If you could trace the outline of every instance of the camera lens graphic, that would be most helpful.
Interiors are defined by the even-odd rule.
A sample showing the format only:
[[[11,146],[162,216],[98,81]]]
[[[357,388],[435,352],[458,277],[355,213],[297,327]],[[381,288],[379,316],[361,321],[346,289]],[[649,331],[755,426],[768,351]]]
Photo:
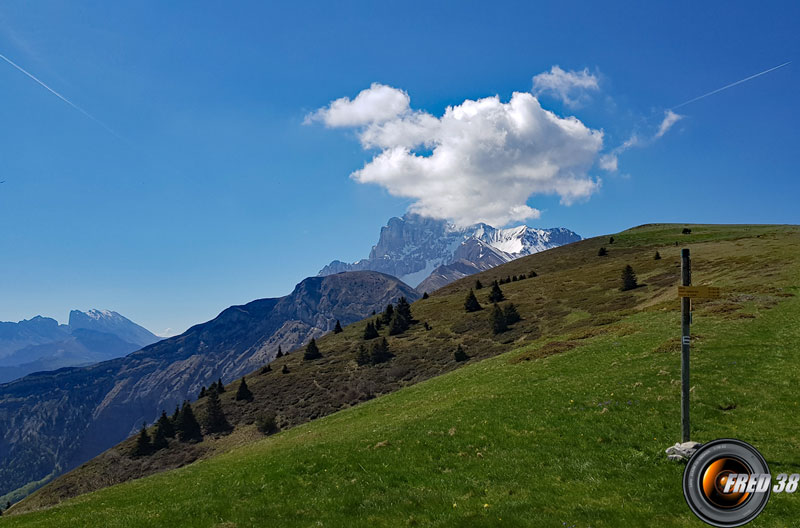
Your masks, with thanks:
[[[742,460],[736,458],[724,457],[711,462],[703,473],[702,489],[706,499],[713,504],[721,508],[734,508],[739,506],[748,500],[752,495],[745,492],[735,492],[731,491],[725,493],[725,486],[732,475],[741,474],[746,474],[750,475],[751,471]]]
[[[769,469],[765,460],[755,448],[744,442],[733,439],[722,439],[705,444],[691,457],[684,473],[683,485],[685,498],[691,510],[702,520],[708,524],[718,527],[737,527],[748,523],[761,513],[769,500],[770,492],[769,486],[765,492],[749,492],[730,486],[726,494],[725,488],[734,475],[751,475],[769,474]]]

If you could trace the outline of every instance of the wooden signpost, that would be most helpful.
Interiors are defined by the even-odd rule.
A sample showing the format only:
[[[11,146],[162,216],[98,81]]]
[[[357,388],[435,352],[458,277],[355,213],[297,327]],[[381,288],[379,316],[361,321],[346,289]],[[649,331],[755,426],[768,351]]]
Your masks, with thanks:
[[[681,249],[681,284],[678,288],[678,295],[681,299],[682,330],[681,347],[681,382],[682,386],[681,401],[682,442],[690,442],[690,408],[689,404],[690,392],[690,336],[691,314],[691,298],[720,298],[720,288],[707,286],[691,286],[691,265],[689,249]]]

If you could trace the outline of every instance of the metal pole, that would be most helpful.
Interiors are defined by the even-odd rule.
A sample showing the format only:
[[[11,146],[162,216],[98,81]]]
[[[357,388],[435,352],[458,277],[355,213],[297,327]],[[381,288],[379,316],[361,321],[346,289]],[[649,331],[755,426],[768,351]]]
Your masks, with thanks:
[[[682,332],[681,347],[681,380],[682,384],[681,403],[682,442],[690,442],[690,436],[690,335],[691,313],[691,298],[682,296],[681,301]],[[691,268],[690,253],[689,249],[682,249],[681,254],[681,277],[683,286],[691,286]]]

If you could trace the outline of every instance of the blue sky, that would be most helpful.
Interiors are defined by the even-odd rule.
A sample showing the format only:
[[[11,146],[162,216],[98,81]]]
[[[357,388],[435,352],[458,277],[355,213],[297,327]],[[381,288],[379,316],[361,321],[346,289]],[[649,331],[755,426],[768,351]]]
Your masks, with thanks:
[[[589,166],[583,176],[599,184],[590,195],[566,207],[557,196],[533,194],[526,203],[542,213],[528,225],[568,227],[587,237],[650,222],[800,223],[797,157],[799,142],[800,6],[796,2],[630,3],[569,2],[323,3],[109,2],[42,2],[9,1],[0,6],[0,52],[111,129],[86,117],[3,61],[0,65],[0,182],[0,320],[16,320],[42,314],[64,321],[70,308],[110,308],[158,332],[179,332],[233,304],[284,293],[333,259],[354,260],[366,255],[388,217],[404,214],[415,199],[391,196],[381,185],[359,183],[350,178],[380,151],[361,148],[359,128],[328,128],[323,121],[304,125],[304,117],[341,97],[352,98],[375,82],[406,92],[412,109],[440,117],[448,106],[495,95],[505,104],[514,92],[531,92],[533,77],[558,65],[566,71],[586,72],[598,82],[575,107],[549,92],[539,94],[541,106],[561,117],[575,116],[586,128],[603,132],[601,156],[636,135],[643,144],[620,153],[616,173]],[[788,60],[793,64],[675,110],[683,117],[660,138],[652,140],[668,108]]]

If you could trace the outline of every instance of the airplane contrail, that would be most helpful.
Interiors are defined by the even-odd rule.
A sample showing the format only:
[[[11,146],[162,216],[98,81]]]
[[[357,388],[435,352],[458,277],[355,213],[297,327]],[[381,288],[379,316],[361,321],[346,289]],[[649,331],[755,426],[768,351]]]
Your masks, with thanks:
[[[670,109],[673,110],[704,98],[715,94],[732,87],[783,67],[791,63],[791,60],[782,64],[745,78],[722,87],[677,105]]]
[[[53,89],[29,72],[24,69],[4,55],[0,53],[0,58],[15,68],[70,106],[99,125],[119,139],[126,141],[122,137],[104,123]]]

